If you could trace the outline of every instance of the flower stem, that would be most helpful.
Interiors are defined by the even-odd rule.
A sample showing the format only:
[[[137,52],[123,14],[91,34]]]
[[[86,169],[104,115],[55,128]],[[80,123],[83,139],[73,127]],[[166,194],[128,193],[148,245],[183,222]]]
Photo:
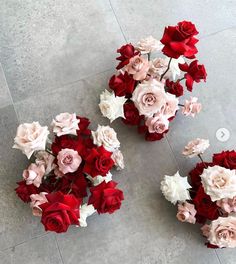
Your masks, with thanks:
[[[151,52],[150,52],[146,55],[148,55],[148,61],[150,61],[151,57]]]
[[[207,166],[203,160],[201,154],[198,154],[198,156],[203,164],[206,169],[207,167]]]
[[[160,80],[161,82],[163,78],[168,71],[170,67],[170,64],[172,59],[171,57],[168,63],[167,69],[166,70],[161,76]]]
[[[178,104],[178,106],[184,107],[184,105],[182,104]]]
[[[46,152],[55,157],[56,157],[50,150],[46,149],[45,150]]]

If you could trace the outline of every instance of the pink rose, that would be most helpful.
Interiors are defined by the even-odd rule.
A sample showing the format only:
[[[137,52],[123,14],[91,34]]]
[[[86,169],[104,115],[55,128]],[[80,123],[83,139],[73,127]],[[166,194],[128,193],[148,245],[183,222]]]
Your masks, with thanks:
[[[77,135],[76,130],[80,130],[79,129],[78,125],[80,121],[79,118],[78,120],[75,113],[72,114],[68,113],[61,113],[55,117],[52,122],[53,131],[58,137],[64,135],[70,134],[73,135]]]
[[[164,90],[164,84],[153,79],[149,81],[145,81],[139,84],[134,91],[132,96],[132,100],[139,111],[140,115],[151,116],[161,110],[161,109],[166,103],[166,94]]]
[[[28,168],[23,171],[23,177],[26,181],[27,186],[28,185],[32,184],[36,186],[37,187],[39,187],[42,181],[42,179],[45,173],[45,169],[44,165],[39,165],[32,163]]]
[[[65,148],[67,149],[63,149],[58,153],[57,157],[57,161],[59,168],[59,169],[63,174],[75,172],[79,167],[82,161],[82,159],[80,155],[79,155],[77,151],[70,149]]]
[[[217,206],[221,208],[222,209],[227,213],[236,212],[236,197],[235,195],[232,199],[228,198],[225,198],[217,201]]]
[[[133,75],[133,79],[136,80],[143,80],[146,78],[148,70],[149,70],[149,63],[147,59],[142,57],[138,55],[135,56],[130,59],[128,66],[127,64],[125,68],[125,69],[129,74]]]
[[[201,111],[202,107],[201,103],[198,103],[198,98],[194,97],[191,97],[190,100],[186,100],[184,106],[182,110],[182,113],[187,116],[192,115],[190,116],[195,117],[195,115]]]
[[[176,216],[179,221],[183,222],[187,222],[193,224],[195,224],[196,220],[195,216],[197,212],[194,207],[194,205],[187,202],[185,202],[181,204],[178,204],[178,212]]]
[[[32,212],[34,216],[40,216],[41,218],[42,214],[42,210],[39,206],[44,203],[48,202],[47,198],[46,197],[47,192],[46,194],[46,192],[42,192],[38,194],[34,194],[30,195],[31,200],[30,207],[32,208]]]
[[[179,108],[178,104],[179,102],[178,98],[174,95],[172,94],[166,93],[166,103],[162,109],[161,108],[161,112],[166,118],[170,118],[174,116],[175,116],[176,112]]]
[[[148,128],[149,133],[157,133],[161,134],[168,130],[169,125],[169,121],[168,120],[165,116],[160,114],[157,114],[153,117],[147,118],[145,124]]]
[[[227,217],[220,217],[213,221],[211,223],[209,226],[203,226],[202,230],[204,235],[205,235],[210,243],[211,244],[219,247],[220,248],[226,247],[231,248],[235,248],[236,246],[236,217],[234,216],[229,216]]]

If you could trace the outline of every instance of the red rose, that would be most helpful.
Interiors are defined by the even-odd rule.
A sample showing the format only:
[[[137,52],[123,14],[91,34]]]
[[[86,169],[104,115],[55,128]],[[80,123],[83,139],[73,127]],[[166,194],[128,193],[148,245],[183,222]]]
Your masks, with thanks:
[[[58,233],[65,232],[66,232],[69,226],[72,225],[79,225],[79,208],[81,201],[80,199],[76,199],[74,195],[64,195],[64,194],[60,192],[57,192],[46,195],[48,202],[41,205],[40,206],[42,210],[42,217],[41,221],[44,226],[46,231],[54,231]]]
[[[88,129],[88,127],[90,123],[89,119],[84,117],[77,116],[77,119],[81,120],[80,121],[78,125],[79,129],[77,131],[77,135],[83,135],[87,136],[91,135],[91,131],[92,130]]]
[[[91,194],[89,198],[88,204],[93,204],[94,208],[98,211],[99,214],[104,213],[108,213],[110,214],[119,209],[120,209],[121,205],[121,201],[124,200],[123,192],[120,190],[115,188],[117,184],[116,182],[112,181],[111,181],[107,183],[104,180],[103,182],[96,186],[90,188]]]
[[[179,58],[179,56],[183,55],[188,58],[192,58],[196,57],[194,56],[198,51],[195,45],[198,41],[194,36],[198,34],[198,32],[196,29],[194,24],[190,22],[184,21],[183,22],[179,22],[177,26],[170,26],[166,27],[163,36],[161,40],[160,40],[164,46],[162,50],[165,55],[172,58]]]
[[[131,97],[132,93],[134,89],[135,84],[135,80],[126,72],[124,74],[120,73],[118,76],[114,75],[111,78],[109,82],[109,87],[114,91],[116,96],[126,96]]]
[[[22,201],[27,203],[31,201],[30,196],[32,194],[38,194],[39,192],[38,188],[34,185],[32,184],[28,185],[27,186],[26,181],[22,180],[24,181],[17,182],[18,186],[15,190],[17,195],[18,195],[18,196]]]
[[[175,97],[179,97],[183,95],[183,90],[184,92],[183,86],[179,83],[181,82],[176,81],[178,82],[169,81],[171,80],[167,79],[165,85],[168,89],[167,88],[167,92],[172,94],[175,95],[177,96]]]
[[[212,202],[210,196],[206,194],[202,185],[201,185],[198,190],[195,197],[194,196],[193,202],[197,211],[196,220],[199,223],[203,224],[207,221],[205,220],[214,220],[218,218],[219,217],[219,213],[218,208],[216,204],[216,202]]]
[[[129,101],[124,104],[124,115],[126,117],[122,119],[123,122],[128,125],[139,125],[140,122],[143,118],[143,116],[140,116],[139,113],[138,109],[135,106],[133,102]]]
[[[129,59],[139,54],[140,53],[139,51],[135,51],[135,49],[133,45],[132,44],[128,44],[124,45],[116,51],[122,55],[116,58],[116,59],[120,61],[120,62],[116,68],[116,69],[120,69],[122,68],[129,63]]]
[[[58,178],[56,183],[53,184],[54,188],[55,189],[59,190],[63,193],[66,194],[70,192],[70,194],[72,194],[77,198],[82,198],[87,196],[87,188],[88,182],[87,182],[85,177],[81,170],[77,170],[77,171],[73,173],[69,173],[60,178]]]
[[[213,155],[213,161],[214,165],[218,165],[233,170],[231,169],[236,169],[236,152],[234,151],[224,151],[220,153],[218,153]]]
[[[106,175],[111,168],[113,167],[114,163],[114,162],[111,158],[112,153],[108,151],[102,146],[101,147],[95,148],[93,148],[90,152],[90,153],[85,159],[85,164],[83,172],[88,174],[93,177],[97,176],[98,175],[106,176]]]
[[[179,68],[186,73],[184,76],[186,80],[186,85],[188,90],[191,91],[192,91],[193,81],[194,83],[194,81],[198,83],[202,80],[206,81],[206,78],[207,74],[204,65],[200,65],[198,64],[198,60],[194,60],[188,65],[187,63],[181,64],[179,64]]]
[[[201,184],[201,180],[200,176],[203,172],[204,168],[205,170],[205,165],[207,166],[211,166],[214,164],[210,163],[206,163],[206,161],[204,166],[204,163],[198,163],[194,169],[189,172],[189,173],[191,180],[191,185],[194,190],[197,190],[198,188]]]
[[[165,132],[161,134],[157,133],[151,133],[147,132],[145,136],[145,140],[148,141],[156,141],[162,139],[164,136],[168,131],[168,130],[166,131]]]

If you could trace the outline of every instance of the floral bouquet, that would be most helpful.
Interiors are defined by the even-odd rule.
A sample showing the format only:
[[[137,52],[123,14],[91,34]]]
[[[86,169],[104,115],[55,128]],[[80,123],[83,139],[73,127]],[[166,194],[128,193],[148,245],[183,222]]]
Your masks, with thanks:
[[[232,248],[236,247],[236,151],[224,151],[220,153],[214,154],[211,162],[204,162],[201,155],[209,147],[209,141],[202,139],[196,139],[188,143],[183,152],[183,154],[190,157],[199,156],[201,162],[197,164],[195,168],[189,172],[190,177],[189,182],[187,177],[181,177],[178,172],[173,176],[166,176],[161,183],[161,189],[166,199],[172,203],[178,205],[177,219],[182,222],[187,222],[193,224],[198,223],[202,225],[201,229],[203,235],[208,239],[207,246],[211,248],[222,248],[227,247]]]
[[[120,62],[116,68],[118,70],[117,75],[113,75],[109,82],[110,92],[106,89],[100,96],[100,102],[99,106],[103,116],[109,118],[111,122],[117,118],[121,117],[124,123],[128,125],[137,126],[139,133],[145,134],[145,139],[148,141],[160,140],[168,131],[170,121],[172,121],[180,107],[182,107],[182,113],[186,116],[194,116],[201,111],[201,105],[196,97],[191,97],[182,104],[179,102],[179,98],[184,94],[184,88],[180,81],[185,81],[185,85],[188,91],[192,92],[194,82],[198,83],[202,80],[206,81],[206,71],[204,65],[200,65],[195,57],[198,51],[195,45],[198,41],[195,36],[199,33],[191,22],[184,21],[175,26],[169,26],[165,28],[163,36],[160,41],[150,36],[139,41],[137,45],[127,44],[116,50],[120,55],[116,59]],[[152,58],[152,52],[162,52],[165,56]],[[187,63],[185,59],[192,60]]]
[[[13,148],[19,149],[30,159],[35,160],[23,172],[23,180],[18,182],[18,186],[15,190],[20,199],[27,203],[30,203],[33,215],[41,217],[41,221],[44,226],[46,231],[54,231],[58,233],[66,232],[70,225],[75,225],[83,227],[87,226],[86,218],[96,212],[99,214],[104,213],[112,213],[119,209],[124,198],[122,191],[116,188],[117,184],[112,178],[111,169],[115,166],[119,169],[124,169],[123,155],[119,149],[120,143],[117,138],[116,132],[109,126],[98,126],[97,131],[91,131],[88,127],[90,122],[87,118],[76,116],[76,114],[62,113],[55,117],[51,124],[52,130],[55,135],[52,142],[48,139],[49,131],[47,126],[41,126],[38,122],[26,123],[19,125],[15,139]]]

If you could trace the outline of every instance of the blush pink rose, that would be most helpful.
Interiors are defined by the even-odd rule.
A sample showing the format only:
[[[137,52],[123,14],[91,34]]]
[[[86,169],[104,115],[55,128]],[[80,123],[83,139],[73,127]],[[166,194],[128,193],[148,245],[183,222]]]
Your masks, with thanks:
[[[164,88],[164,84],[153,79],[149,80],[151,81],[145,81],[139,84],[134,91],[132,96],[132,100],[139,111],[140,115],[151,116],[161,110],[161,109],[166,103],[166,94]]]
[[[27,185],[33,184],[34,185],[37,187],[39,187],[42,181],[42,179],[45,173],[45,168],[43,164],[39,165],[32,163],[28,168],[23,171],[23,177],[25,180]]]
[[[198,98],[194,97],[191,97],[190,100],[186,100],[184,106],[182,110],[182,113],[186,116],[192,115],[191,116],[193,117],[201,111],[202,107],[201,103],[198,103]]]
[[[147,118],[145,124],[148,128],[149,133],[157,133],[161,134],[168,130],[169,125],[169,121],[165,116],[160,114],[157,114],[153,117]]]
[[[149,63],[147,59],[142,57],[138,55],[136,55],[129,60],[129,64],[127,65],[126,65],[125,69],[129,74],[133,75],[133,79],[136,80],[140,81],[145,79],[147,75],[147,73],[149,69]]]
[[[75,131],[79,130],[78,123],[79,125],[80,120],[78,119],[77,118],[75,113],[71,114],[66,112],[67,113],[61,113],[54,118],[51,125],[53,129],[53,131],[58,137],[64,135],[70,134],[73,135],[77,135],[77,132]]]
[[[161,112],[166,118],[170,118],[174,116],[175,116],[176,112],[179,108],[178,103],[179,105],[179,101],[178,99],[175,95],[167,93],[166,94],[166,103],[161,110]]]
[[[226,217],[220,217],[213,221],[211,223],[209,226],[203,226],[202,230],[204,235],[205,235],[210,243],[219,247],[220,248],[228,247],[229,248],[235,248],[236,246],[236,217],[234,216],[230,216]]]
[[[45,203],[49,201],[47,200],[46,196],[47,193],[46,192],[42,192],[38,194],[34,194],[30,195],[31,200],[30,207],[32,208],[32,212],[34,216],[40,216],[41,218],[42,214],[42,209],[39,207],[40,205]]]
[[[197,212],[194,207],[194,205],[187,202],[185,202],[181,204],[178,204],[178,212],[176,216],[179,221],[183,222],[187,222],[193,224],[195,224],[196,220],[195,216]]]
[[[80,155],[79,155],[77,151],[70,149],[69,149],[65,148],[67,149],[63,149],[58,153],[57,157],[57,161],[59,169],[63,174],[75,172],[79,167],[82,161],[82,159]]]
[[[228,198],[225,198],[217,201],[217,206],[221,208],[221,209],[227,213],[235,212],[236,214],[236,197],[235,195],[232,199]]]

